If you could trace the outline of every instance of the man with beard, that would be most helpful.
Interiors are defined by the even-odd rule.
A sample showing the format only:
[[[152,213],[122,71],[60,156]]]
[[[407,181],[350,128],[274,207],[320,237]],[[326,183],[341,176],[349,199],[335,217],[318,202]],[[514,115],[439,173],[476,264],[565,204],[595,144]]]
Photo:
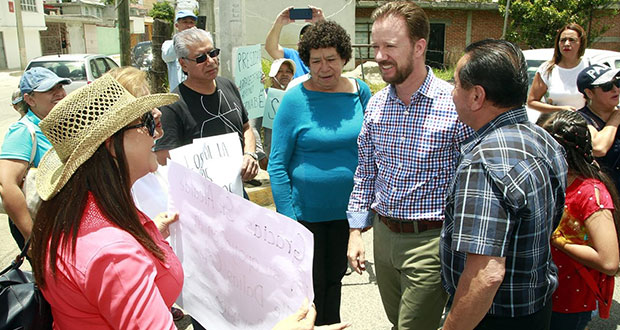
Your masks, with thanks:
[[[425,66],[425,54],[430,27],[428,18],[422,9],[412,2],[397,1],[384,4],[373,12],[372,45],[383,79],[390,84],[372,97],[368,104],[363,125],[358,140],[359,164],[355,174],[354,185],[348,208],[350,232],[348,257],[352,267],[360,274],[365,268],[365,256],[361,232],[370,227],[374,227],[374,253],[377,281],[385,311],[395,329],[437,329],[447,297],[440,279],[439,237],[444,217],[444,193],[454,174],[459,155],[459,145],[471,134],[471,130],[459,121],[451,97],[452,85],[435,77],[430,67]]]

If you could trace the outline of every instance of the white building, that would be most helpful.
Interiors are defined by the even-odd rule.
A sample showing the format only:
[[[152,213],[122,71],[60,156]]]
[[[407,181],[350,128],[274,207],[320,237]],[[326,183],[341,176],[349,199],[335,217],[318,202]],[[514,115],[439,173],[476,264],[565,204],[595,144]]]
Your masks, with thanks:
[[[8,0],[0,0],[0,69],[20,69],[20,59],[16,24],[15,9],[15,2]],[[43,0],[21,0],[22,14],[22,19],[24,30],[24,35],[27,61],[28,60],[42,55],[39,35],[39,31],[46,30],[43,6]]]

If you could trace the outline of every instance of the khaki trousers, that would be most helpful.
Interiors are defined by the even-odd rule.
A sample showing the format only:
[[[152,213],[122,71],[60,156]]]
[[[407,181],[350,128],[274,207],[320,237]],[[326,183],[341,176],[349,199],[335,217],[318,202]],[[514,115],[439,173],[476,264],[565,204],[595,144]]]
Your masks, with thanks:
[[[418,233],[394,233],[375,217],[373,228],[374,236],[374,254],[377,283],[387,317],[393,325],[393,329],[406,330],[437,330],[447,298],[447,294],[442,287],[440,273],[441,266],[439,252],[440,229],[433,229]]]

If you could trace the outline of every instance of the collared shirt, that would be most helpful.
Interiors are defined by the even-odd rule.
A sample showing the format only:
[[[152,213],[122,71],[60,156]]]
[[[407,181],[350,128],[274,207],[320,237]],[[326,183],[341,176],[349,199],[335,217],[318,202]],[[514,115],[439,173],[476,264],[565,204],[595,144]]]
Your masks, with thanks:
[[[562,216],[566,183],[567,166],[562,147],[543,129],[529,122],[524,107],[503,113],[479,130],[462,147],[462,157],[446,197],[446,215],[441,235],[440,252],[442,263],[442,280],[448,293],[454,296],[468,253],[506,258],[504,279],[495,296],[488,314],[512,317],[532,314],[551,302],[551,295],[557,286],[557,276],[555,266],[552,262],[549,242],[551,234]]]
[[[51,148],[51,144],[47,138],[40,129],[39,124],[41,120],[30,109],[24,117],[10,126],[5,136],[0,153],[0,159],[11,159],[29,162],[31,157],[33,140],[27,125],[26,121],[30,122],[34,128],[37,145],[36,146],[36,153],[33,162],[33,166],[37,167],[44,154]]]
[[[166,40],[162,45],[162,59],[167,65],[169,89],[171,93],[179,84],[187,79],[187,75],[183,71],[179,62],[177,56],[174,46],[173,40]]]
[[[444,194],[456,167],[460,145],[473,131],[458,120],[451,95],[452,85],[435,77],[431,69],[427,67],[428,74],[420,87],[412,96],[408,107],[399,99],[394,86],[390,85],[374,95],[369,102],[358,141],[359,164],[355,173],[353,190],[349,202],[347,216],[351,228],[363,228],[371,225],[372,209],[385,216],[410,220],[430,220],[441,221],[444,217]]]

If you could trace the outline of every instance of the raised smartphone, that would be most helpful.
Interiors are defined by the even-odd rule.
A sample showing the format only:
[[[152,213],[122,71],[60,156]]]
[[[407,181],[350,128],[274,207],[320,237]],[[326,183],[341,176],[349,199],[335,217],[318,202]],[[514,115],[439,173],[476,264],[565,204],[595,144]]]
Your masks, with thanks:
[[[289,10],[289,18],[292,20],[308,20],[312,19],[312,9],[310,8],[294,8]]]

